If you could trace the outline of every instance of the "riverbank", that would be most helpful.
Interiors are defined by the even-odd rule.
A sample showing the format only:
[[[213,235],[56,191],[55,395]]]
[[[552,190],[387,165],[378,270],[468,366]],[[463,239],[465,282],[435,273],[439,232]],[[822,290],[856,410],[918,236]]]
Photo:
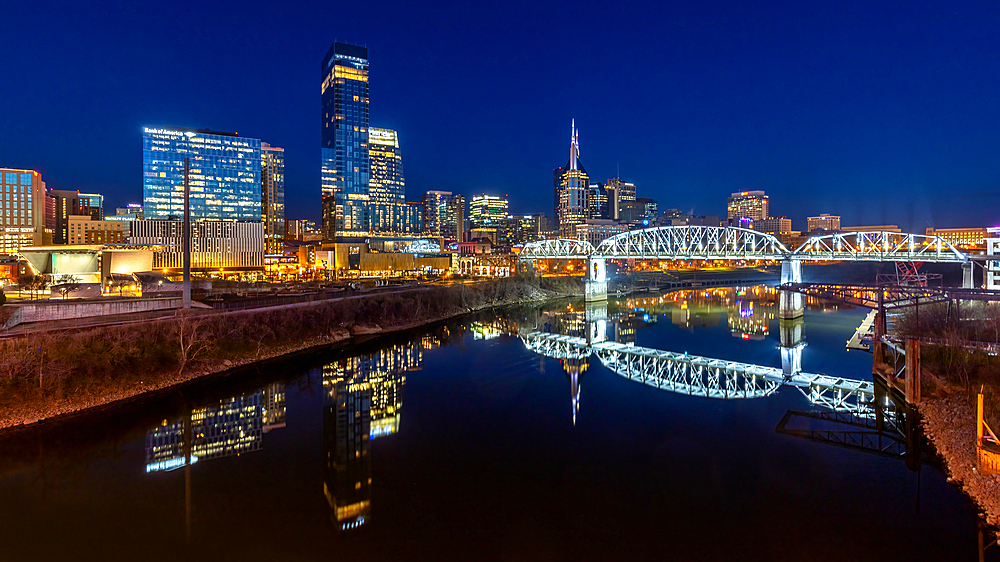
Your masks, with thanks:
[[[480,283],[429,287],[407,293],[375,294],[362,298],[322,302],[310,306],[280,307],[249,310],[234,314],[195,313],[161,321],[128,326],[113,326],[50,334],[40,334],[0,342],[0,429],[26,425],[153,392],[257,362],[305,350],[348,345],[353,337],[405,330],[494,307],[540,302],[565,296],[564,287],[546,288],[544,280],[500,279]]]
[[[963,390],[951,394],[923,400],[919,407],[926,434],[943,460],[950,477],[983,511],[987,523],[994,527],[1000,527],[1000,475],[986,475],[977,469],[976,430],[976,392]]]

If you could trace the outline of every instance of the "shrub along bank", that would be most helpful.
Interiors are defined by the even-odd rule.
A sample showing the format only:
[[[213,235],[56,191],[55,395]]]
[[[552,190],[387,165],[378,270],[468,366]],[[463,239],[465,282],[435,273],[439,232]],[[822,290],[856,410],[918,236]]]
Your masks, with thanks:
[[[494,306],[542,300],[561,295],[539,287],[539,281],[510,278],[471,284],[424,287],[401,293],[374,294],[301,306],[250,310],[224,314],[213,312],[193,313],[146,323],[62,332],[30,334],[25,337],[0,341],[0,428],[22,424],[126,398],[243,364],[311,347],[346,341],[353,334],[372,334],[403,329]]]

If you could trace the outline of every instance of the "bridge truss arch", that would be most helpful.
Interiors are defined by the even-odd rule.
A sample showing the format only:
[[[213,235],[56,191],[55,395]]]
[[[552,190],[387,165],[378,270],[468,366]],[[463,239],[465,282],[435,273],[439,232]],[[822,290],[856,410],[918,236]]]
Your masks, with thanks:
[[[761,372],[767,368],[757,366],[664,351],[643,349],[633,351],[620,344],[596,346],[594,351],[604,365],[621,376],[660,389],[682,394],[719,399],[743,399],[765,397],[775,392],[781,385],[780,380],[769,379]]]
[[[685,225],[648,228],[621,233],[604,240],[596,249],[595,256],[612,259],[621,258],[652,259],[783,259],[791,252],[773,235],[742,228],[730,227],[695,226]]]
[[[530,259],[534,258],[545,259],[553,258],[572,259],[582,259],[590,257],[595,251],[593,245],[586,241],[573,239],[551,239],[531,242],[526,244],[518,255],[518,259]]]
[[[811,237],[788,256],[793,259],[806,260],[873,261],[916,261],[964,263],[969,259],[966,255],[939,236],[932,236],[882,231],[840,233]]]

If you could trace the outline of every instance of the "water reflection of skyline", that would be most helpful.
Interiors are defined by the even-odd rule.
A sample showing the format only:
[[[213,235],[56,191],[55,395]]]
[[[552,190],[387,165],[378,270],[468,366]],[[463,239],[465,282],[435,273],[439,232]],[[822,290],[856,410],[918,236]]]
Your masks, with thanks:
[[[177,469],[191,463],[257,451],[262,448],[262,435],[272,430],[285,427],[286,410],[284,383],[274,383],[252,393],[239,395],[221,400],[215,405],[191,409],[188,415],[172,422],[164,419],[160,425],[146,432],[146,472]],[[190,441],[190,454],[185,448]]]

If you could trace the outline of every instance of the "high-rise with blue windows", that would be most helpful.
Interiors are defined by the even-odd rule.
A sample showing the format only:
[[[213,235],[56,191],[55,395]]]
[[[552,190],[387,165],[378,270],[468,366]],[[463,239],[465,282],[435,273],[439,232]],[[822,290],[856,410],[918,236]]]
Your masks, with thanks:
[[[369,164],[368,48],[334,42],[323,59],[321,68],[322,158],[321,182],[322,200],[322,225],[324,241],[335,241],[338,236],[359,236],[367,233],[366,203],[369,199]]]
[[[189,158],[190,207],[192,220],[228,220],[262,222],[261,173],[261,140],[241,137],[236,133],[217,132],[206,129],[166,128],[148,128],[143,129],[143,181],[144,213],[146,219],[182,219],[184,211],[184,159]]]

